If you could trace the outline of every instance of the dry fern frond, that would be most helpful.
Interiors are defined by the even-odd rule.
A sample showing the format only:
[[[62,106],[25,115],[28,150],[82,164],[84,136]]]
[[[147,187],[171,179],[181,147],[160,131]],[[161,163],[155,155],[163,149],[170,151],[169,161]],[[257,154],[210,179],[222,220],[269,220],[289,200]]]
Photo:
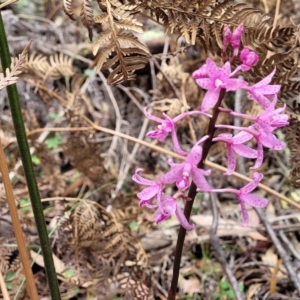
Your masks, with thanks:
[[[61,53],[53,55],[49,57],[49,62],[47,57],[40,54],[38,55],[34,53],[28,56],[27,61],[24,65],[24,72],[31,73],[38,77],[41,81],[54,80],[58,80],[62,77],[67,76],[72,76],[76,73],[72,65],[72,58],[69,57]]]
[[[18,79],[18,75],[19,75],[24,71],[25,67],[26,59],[31,43],[31,40],[26,46],[18,58],[13,59],[12,63],[11,64],[10,69],[7,68],[4,73],[0,73],[0,90],[4,89],[7,86],[16,83]]]
[[[141,23],[136,20],[133,16],[136,6],[122,5],[118,0],[111,1],[107,0],[98,2],[102,10],[107,10],[100,15],[94,18],[94,23],[105,24],[109,24],[109,28],[107,30],[100,34],[92,49],[95,56],[100,48],[100,53],[98,54],[96,68],[97,72],[111,68],[113,69],[108,78],[108,84],[118,84],[124,81],[135,79],[135,71],[144,67],[148,62],[146,58],[149,52],[146,46],[140,42],[133,34],[124,32],[123,30],[131,30],[139,33],[143,32]]]
[[[73,11],[72,10],[72,0],[63,0],[63,9],[66,14],[70,19],[75,20]]]
[[[300,188],[300,104],[295,100],[293,103],[293,107],[288,109],[287,112],[290,118],[289,121],[289,126],[285,127],[284,131],[286,135],[286,140],[289,147],[291,151],[291,156],[290,161],[293,169],[290,173],[290,180],[292,185],[296,188]]]
[[[95,293],[99,299],[111,299],[117,295],[123,299],[150,299],[151,275],[148,262],[148,258],[139,241],[135,238],[109,213],[101,205],[89,200],[83,200],[79,204],[67,219],[63,222],[58,230],[59,236],[56,247],[62,257],[62,261],[67,260],[69,268],[76,271],[75,277],[79,278],[78,285],[82,285]]]
[[[94,25],[93,15],[92,0],[83,0],[80,14],[81,20],[83,24],[88,30],[89,36],[89,38],[92,42],[93,32],[92,34],[93,23]]]
[[[92,30],[94,24],[93,15],[92,0],[80,0],[82,1],[80,13],[80,17],[83,24],[88,30],[89,38],[92,42],[93,34]],[[63,0],[63,10],[65,13],[70,19],[75,20],[75,14],[72,7],[73,0]]]
[[[73,76],[75,73],[74,69],[72,65],[72,58],[65,55],[61,53],[62,54],[57,54],[50,56],[49,60],[50,62],[49,66],[50,66],[47,71],[44,75],[43,79],[44,81],[50,78],[53,80],[57,80],[63,77]]]
[[[94,55],[97,55],[95,63],[97,72],[103,70],[110,69],[111,73],[108,78],[108,84],[118,84],[124,81],[135,79],[135,71],[144,67],[148,62],[146,58],[149,53],[148,48],[137,39],[133,34],[127,31],[133,31],[139,33],[143,32],[142,28],[143,24],[136,20],[135,15],[138,12],[137,5],[123,4],[117,0],[97,0],[99,6],[102,12],[100,15],[93,17],[92,0],[82,0],[81,17],[82,22],[89,32],[90,39],[92,39],[92,28],[95,23],[104,25],[105,29],[98,37],[94,45],[93,50]],[[72,10],[72,0],[65,0],[63,6],[65,13],[72,19],[74,19],[74,14]]]

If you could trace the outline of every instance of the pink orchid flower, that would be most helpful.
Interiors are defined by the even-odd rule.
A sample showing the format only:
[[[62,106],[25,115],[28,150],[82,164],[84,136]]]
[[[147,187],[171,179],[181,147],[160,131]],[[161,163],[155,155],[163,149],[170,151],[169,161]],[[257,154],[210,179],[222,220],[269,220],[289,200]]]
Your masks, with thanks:
[[[149,132],[145,136],[152,138],[156,138],[158,141],[163,142],[170,132],[172,136],[172,140],[174,147],[175,150],[178,154],[185,155],[188,153],[184,151],[180,147],[176,133],[176,123],[188,116],[194,115],[195,114],[199,114],[204,115],[210,118],[212,116],[202,111],[191,111],[183,113],[179,115],[173,119],[164,113],[163,114],[163,115],[165,119],[157,118],[159,117],[154,116],[147,112],[146,108],[145,107],[144,112],[145,116],[149,119],[154,121],[160,123],[157,127],[157,129]]]
[[[214,127],[219,128],[223,128],[240,130],[241,132],[236,135],[235,138],[240,140],[244,142],[248,141],[253,137],[256,139],[257,143],[257,159],[254,166],[249,169],[255,169],[260,167],[263,161],[263,146],[264,146],[272,150],[281,150],[285,148],[286,144],[283,142],[277,139],[275,135],[270,132],[265,132],[262,130],[256,131],[255,125],[252,125],[248,127],[242,127],[227,125],[217,125]]]
[[[160,205],[155,212],[154,215],[153,219],[157,224],[165,220],[171,216],[171,215],[176,214],[177,217],[180,223],[186,230],[190,230],[194,228],[194,226],[189,223],[186,218],[182,210],[178,204],[177,199],[183,195],[182,193],[178,192],[172,197],[163,195],[162,200]]]
[[[209,137],[206,136],[200,140],[191,150],[183,163],[176,163],[168,162],[173,168],[159,179],[165,184],[170,184],[176,182],[176,185],[179,190],[184,190],[188,188],[190,184],[190,176],[197,187],[202,191],[209,191],[211,188],[207,182],[204,176],[210,175],[211,171],[209,170],[205,170],[198,168],[197,169],[197,165],[200,161],[202,156],[202,148],[198,145]]]
[[[279,128],[286,126],[289,124],[288,120],[289,118],[287,114],[282,114],[286,108],[286,104],[285,103],[283,107],[276,109],[275,108],[277,101],[277,95],[275,95],[274,100],[270,103],[268,107],[263,113],[258,116],[251,116],[246,114],[238,113],[231,111],[229,113],[234,116],[239,117],[250,120],[255,122],[254,127],[256,130],[265,132],[266,133],[270,133],[276,129]],[[221,111],[223,110],[222,108]]]
[[[247,82],[243,80],[239,79],[230,78],[231,72],[230,62],[225,63],[222,68],[219,68],[212,59],[208,58],[205,65],[204,70],[200,69],[194,72],[197,84],[202,88],[207,90],[202,102],[201,109],[202,112],[206,112],[213,107],[217,103],[219,96],[220,90],[223,88],[229,91],[235,91],[238,89],[243,88],[247,86]],[[203,77],[204,72],[206,72],[206,78]],[[201,76],[198,75],[201,74]]]
[[[141,170],[142,171],[144,170],[140,168],[137,168],[133,176],[132,175],[132,180],[139,184],[148,186],[148,187],[144,189],[139,193],[138,192],[137,196],[140,200],[139,205],[142,206],[146,205],[146,206],[150,208],[154,208],[158,205],[159,205],[161,197],[162,197],[162,191],[164,187],[164,185],[159,179],[157,182],[146,179],[142,177],[138,174]],[[155,197],[156,199],[158,204],[150,204]]]
[[[245,204],[247,204],[254,207],[260,208],[264,208],[268,204],[267,200],[256,195],[251,193],[258,185],[261,180],[262,180],[263,176],[263,174],[256,172],[252,175],[253,180],[242,188],[238,190],[236,189],[229,188],[221,189],[212,189],[211,192],[213,192],[230,193],[235,194],[238,199],[241,206],[242,220],[242,226],[247,226],[249,222],[249,218]]]
[[[244,142],[243,138],[240,138],[236,136],[233,137],[232,134],[218,134],[220,135],[212,140],[215,141],[221,141],[226,143],[227,149],[228,167],[227,165],[228,170],[223,174],[227,175],[231,175],[235,170],[236,166],[236,162],[234,154],[235,151],[238,155],[249,158],[257,158],[257,150],[251,148],[245,145],[242,145]]]
[[[254,98],[265,110],[270,104],[270,100],[267,98],[272,97],[274,97],[279,91],[281,87],[280,85],[271,85],[269,84],[271,81],[276,71],[275,67],[274,70],[267,76],[257,83],[252,86],[247,86],[244,88],[248,91],[249,95],[249,98],[253,100]]]

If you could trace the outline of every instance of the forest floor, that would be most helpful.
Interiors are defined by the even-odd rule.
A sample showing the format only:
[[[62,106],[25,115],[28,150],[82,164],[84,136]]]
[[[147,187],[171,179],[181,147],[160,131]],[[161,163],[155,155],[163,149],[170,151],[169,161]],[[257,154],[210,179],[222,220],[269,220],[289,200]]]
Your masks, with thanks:
[[[152,147],[157,146],[173,152],[171,141],[167,139],[163,145],[144,137],[156,125],[145,118],[142,109],[148,105],[158,117],[164,112],[172,117],[186,109],[197,109],[204,94],[191,78],[191,73],[205,62],[206,55],[202,49],[182,46],[182,41],[171,35],[166,36],[162,27],[148,21],[145,32],[139,37],[148,47],[153,56],[147,67],[138,71],[136,80],[115,86],[106,84],[107,73],[96,74],[93,69],[92,43],[88,40],[86,29],[78,22],[71,21],[58,6],[53,5],[45,12],[19,11],[8,9],[2,11],[12,57],[19,55],[28,42],[32,40],[27,73],[23,74],[17,84],[37,180],[42,200],[63,299],[148,299],[166,299],[172,276],[173,261],[179,226],[177,219],[173,217],[158,225],[152,222],[153,210],[139,207],[136,195],[142,189],[131,180],[135,168],[144,168],[143,175],[152,180],[167,171],[169,156]],[[288,148],[275,152],[265,152],[265,161],[258,171],[265,175],[262,184],[290,199],[288,203],[264,189],[257,190],[258,194],[268,200],[268,206],[262,210],[248,209],[250,224],[246,228],[241,226],[239,203],[226,194],[219,194],[215,199],[218,209],[217,216],[212,213],[210,194],[197,193],[191,219],[196,228],[187,233],[182,259],[178,288],[178,299],[234,299],[234,291],[211,242],[213,220],[217,217],[219,221],[215,234],[224,257],[246,299],[299,299],[287,262],[296,275],[300,277],[300,214],[299,210],[300,194],[289,182],[290,165]],[[48,299],[48,290],[38,238],[12,122],[6,92],[0,92],[0,137],[4,146],[21,222],[29,249],[40,299]],[[3,185],[0,184],[0,267],[11,299],[28,299]],[[216,142],[209,152],[208,161],[215,163],[210,166],[212,173],[210,184],[219,188],[231,186],[237,189],[246,183],[238,176],[223,176],[224,171],[218,166],[226,166],[226,147]],[[180,142],[187,148],[206,133],[207,119],[193,116],[189,122],[179,124],[178,134]],[[239,99],[232,94],[226,99],[228,107],[237,102],[251,112],[257,112],[258,107],[243,96]],[[246,171],[254,163],[242,159],[238,161],[237,173],[251,177]],[[126,135],[145,140],[146,146],[127,139]],[[125,138],[109,133],[105,129],[123,133]],[[278,137],[284,139],[284,131],[279,131]]]

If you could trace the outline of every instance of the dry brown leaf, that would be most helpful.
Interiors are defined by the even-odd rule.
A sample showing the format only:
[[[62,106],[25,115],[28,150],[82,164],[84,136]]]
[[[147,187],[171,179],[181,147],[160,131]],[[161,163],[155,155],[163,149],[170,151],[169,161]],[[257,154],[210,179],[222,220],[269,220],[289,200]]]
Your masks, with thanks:
[[[200,287],[201,287],[201,283],[199,279],[197,277],[191,276],[187,279],[183,278],[185,277],[180,276],[178,284],[178,286],[182,291],[184,294],[188,294],[188,296],[192,296],[196,293],[200,293],[201,292]]]
[[[221,218],[219,218],[219,223],[218,230],[217,232],[218,236],[248,236],[255,240],[268,241],[268,238],[267,238],[258,232],[254,229],[248,226],[249,227],[244,227],[239,223],[232,220],[225,220]],[[196,215],[191,217],[191,219],[196,225],[204,227],[210,230],[212,224],[213,218],[213,216],[207,215]]]

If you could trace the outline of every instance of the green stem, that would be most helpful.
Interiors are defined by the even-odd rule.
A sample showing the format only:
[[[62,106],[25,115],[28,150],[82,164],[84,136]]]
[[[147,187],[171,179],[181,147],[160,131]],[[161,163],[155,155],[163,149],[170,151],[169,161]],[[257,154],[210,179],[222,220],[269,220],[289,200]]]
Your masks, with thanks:
[[[179,232],[175,251],[175,255],[173,269],[173,275],[170,289],[168,295],[168,300],[175,300],[176,296],[176,292],[178,283],[179,274],[181,258],[186,233],[186,229],[181,226]],[[218,101],[215,106],[212,117],[210,120],[208,127],[207,134],[209,137],[203,144],[202,157],[197,167],[203,169],[205,160],[207,156],[212,143],[212,138],[213,140],[215,130],[215,126],[219,113],[219,107],[226,94],[226,89],[221,89]],[[184,213],[188,221],[189,220],[191,213],[195,197],[197,193],[197,189],[196,185],[192,181],[188,192],[188,196],[191,200],[186,202]]]
[[[59,289],[57,278],[47,231],[45,220],[44,218],[42,205],[38,188],[35,177],[30,153],[25,130],[16,84],[7,86],[7,92],[14,126],[18,145],[28,188],[35,220],[40,241],[44,262],[46,274],[48,280],[51,298],[57,300],[61,299]],[[1,12],[0,10],[0,54],[2,67],[3,71],[10,67],[11,63],[11,59]]]

